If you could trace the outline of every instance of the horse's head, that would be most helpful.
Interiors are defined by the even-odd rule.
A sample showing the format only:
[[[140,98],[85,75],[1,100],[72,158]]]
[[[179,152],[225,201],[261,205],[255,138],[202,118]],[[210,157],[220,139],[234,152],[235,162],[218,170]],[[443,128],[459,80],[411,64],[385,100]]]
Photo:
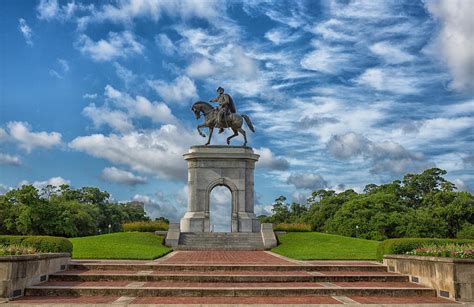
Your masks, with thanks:
[[[198,105],[194,104],[193,105],[191,109],[194,114],[197,120],[198,119],[199,119],[201,115],[201,111],[200,110],[197,106]]]

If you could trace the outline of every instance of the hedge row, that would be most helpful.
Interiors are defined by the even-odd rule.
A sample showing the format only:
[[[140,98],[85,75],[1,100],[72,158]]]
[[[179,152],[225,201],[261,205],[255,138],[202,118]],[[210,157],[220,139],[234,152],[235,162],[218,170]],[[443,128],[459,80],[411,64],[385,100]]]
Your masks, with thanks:
[[[474,243],[474,240],[460,239],[447,239],[425,238],[399,238],[397,239],[391,239],[385,240],[379,244],[377,251],[377,259],[382,260],[384,255],[391,254],[405,254],[418,248],[428,245],[436,245],[440,246],[448,244],[463,244]]]
[[[42,236],[24,236],[4,235],[0,235],[0,245],[19,245],[31,247],[35,249],[40,252],[55,253],[63,252],[72,253],[73,247],[72,243],[67,239],[62,237]]]
[[[276,224],[274,227],[274,231],[278,231],[297,232],[310,232],[311,230],[311,225],[302,223],[279,223],[281,224]]]
[[[168,224],[162,221],[138,221],[134,222],[131,222],[122,224],[123,231],[126,232],[146,232],[163,231],[168,230]]]

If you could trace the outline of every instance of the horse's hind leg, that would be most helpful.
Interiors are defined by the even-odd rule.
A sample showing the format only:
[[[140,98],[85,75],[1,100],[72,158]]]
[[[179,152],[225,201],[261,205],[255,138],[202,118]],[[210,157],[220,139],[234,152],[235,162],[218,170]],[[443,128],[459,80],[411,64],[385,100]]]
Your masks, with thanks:
[[[231,139],[236,136],[238,136],[238,131],[234,128],[232,128],[232,129],[234,133],[233,135],[227,138],[227,144],[230,145],[230,139]]]
[[[243,146],[246,146],[247,144],[247,139],[245,130],[241,128],[239,128],[238,131],[242,134],[244,138],[244,142]]]

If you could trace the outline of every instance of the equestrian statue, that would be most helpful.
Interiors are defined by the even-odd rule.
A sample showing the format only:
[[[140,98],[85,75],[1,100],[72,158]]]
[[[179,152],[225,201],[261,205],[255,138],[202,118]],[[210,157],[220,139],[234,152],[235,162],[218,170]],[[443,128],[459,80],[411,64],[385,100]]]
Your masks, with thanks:
[[[226,139],[229,146],[231,138],[238,136],[239,131],[244,137],[244,147],[247,143],[246,131],[242,128],[244,119],[251,132],[256,132],[249,117],[244,114],[239,114],[236,112],[236,108],[232,98],[229,94],[225,93],[223,88],[219,87],[217,90],[219,96],[209,101],[212,103],[218,103],[219,105],[215,108],[207,102],[201,101],[196,102],[193,104],[191,109],[198,120],[204,114],[205,119],[203,124],[197,126],[197,130],[202,137],[207,136],[199,129],[208,127],[209,131],[208,139],[205,145],[209,145],[210,143],[214,128],[219,128],[219,133],[222,133],[226,128],[230,128],[235,133]]]

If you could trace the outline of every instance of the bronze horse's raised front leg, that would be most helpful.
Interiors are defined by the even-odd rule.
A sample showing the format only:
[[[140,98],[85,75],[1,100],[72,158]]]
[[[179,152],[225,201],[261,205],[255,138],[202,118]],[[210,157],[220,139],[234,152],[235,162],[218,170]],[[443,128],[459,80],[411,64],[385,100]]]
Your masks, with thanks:
[[[209,134],[207,143],[205,144],[206,146],[210,144],[211,139],[213,132],[214,127],[212,126],[207,128],[209,128]]]
[[[205,137],[206,135],[199,129],[202,128],[208,127],[204,124],[199,125],[197,126],[197,130],[200,136]]]

